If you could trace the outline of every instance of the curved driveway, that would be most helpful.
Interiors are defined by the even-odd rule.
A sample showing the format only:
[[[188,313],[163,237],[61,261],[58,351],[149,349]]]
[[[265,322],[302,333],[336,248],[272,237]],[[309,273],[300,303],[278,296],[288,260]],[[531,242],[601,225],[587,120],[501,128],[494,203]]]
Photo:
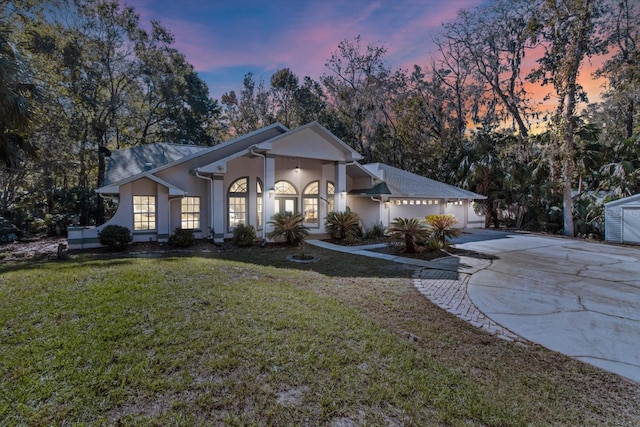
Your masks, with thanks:
[[[488,268],[473,273],[468,283],[467,292],[472,302],[491,319],[523,337],[551,349],[640,382],[640,249],[592,242],[524,234],[503,234],[480,229],[457,243],[455,247],[473,250],[497,257]]]

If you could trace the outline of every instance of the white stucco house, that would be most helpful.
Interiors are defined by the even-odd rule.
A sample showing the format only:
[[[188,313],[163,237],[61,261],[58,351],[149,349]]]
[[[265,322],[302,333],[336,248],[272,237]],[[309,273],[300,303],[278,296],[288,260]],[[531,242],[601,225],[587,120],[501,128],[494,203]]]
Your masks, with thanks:
[[[379,163],[361,165],[362,156],[318,123],[314,122],[292,130],[278,123],[212,147],[158,143],[114,151],[109,159],[104,186],[96,190],[102,197],[110,198],[118,203],[117,211],[107,223],[97,227],[70,227],[68,239],[70,249],[99,247],[98,231],[111,223],[131,228],[134,241],[166,241],[177,227],[193,229],[197,238],[207,238],[219,241],[231,237],[235,226],[241,223],[254,225],[260,238],[265,238],[270,230],[268,222],[275,213],[289,211],[303,214],[311,235],[325,235],[324,220],[328,212],[350,209],[360,215],[365,227],[381,223],[386,226],[397,217],[424,217],[430,214],[452,213],[456,215],[460,227],[481,227],[485,220],[474,212],[473,201],[484,196]]]
[[[640,244],[640,194],[636,194],[628,197],[609,202],[605,204],[605,238],[606,242],[623,243]]]

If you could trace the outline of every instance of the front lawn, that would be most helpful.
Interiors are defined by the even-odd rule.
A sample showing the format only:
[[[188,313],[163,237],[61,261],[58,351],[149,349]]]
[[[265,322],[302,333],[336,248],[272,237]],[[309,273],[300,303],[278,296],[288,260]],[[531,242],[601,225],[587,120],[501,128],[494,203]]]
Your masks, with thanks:
[[[118,424],[297,425],[636,425],[640,423],[639,385],[534,345],[523,346],[493,338],[432,305],[412,287],[410,270],[396,264],[313,248],[320,262],[296,265],[284,259],[296,250],[251,248],[184,252],[158,258],[157,254],[133,253],[134,257],[94,259],[90,256],[73,256],[71,261],[18,263],[0,267],[0,425]]]

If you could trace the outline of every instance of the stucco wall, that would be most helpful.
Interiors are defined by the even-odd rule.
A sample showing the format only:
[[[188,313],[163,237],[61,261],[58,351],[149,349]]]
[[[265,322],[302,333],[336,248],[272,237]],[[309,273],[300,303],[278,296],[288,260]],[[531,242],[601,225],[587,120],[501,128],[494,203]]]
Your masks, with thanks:
[[[368,229],[384,220],[381,217],[381,212],[383,217],[386,210],[383,202],[382,204],[365,197],[355,197],[349,196],[347,199],[347,205],[351,210],[359,215],[362,221],[362,225],[365,231]],[[389,224],[383,224],[386,226]]]

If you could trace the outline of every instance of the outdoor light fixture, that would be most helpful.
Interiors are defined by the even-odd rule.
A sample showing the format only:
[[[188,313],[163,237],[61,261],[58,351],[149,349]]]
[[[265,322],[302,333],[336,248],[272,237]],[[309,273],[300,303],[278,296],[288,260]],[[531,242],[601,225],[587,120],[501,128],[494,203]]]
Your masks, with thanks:
[[[342,192],[340,192],[340,198],[343,199],[346,197],[346,192],[344,191]]]
[[[300,169],[299,165],[298,167],[297,165],[294,169],[295,174],[296,173],[299,173]]]
[[[275,189],[273,188],[271,188],[268,192],[269,198],[272,199],[274,197],[275,193]]]

